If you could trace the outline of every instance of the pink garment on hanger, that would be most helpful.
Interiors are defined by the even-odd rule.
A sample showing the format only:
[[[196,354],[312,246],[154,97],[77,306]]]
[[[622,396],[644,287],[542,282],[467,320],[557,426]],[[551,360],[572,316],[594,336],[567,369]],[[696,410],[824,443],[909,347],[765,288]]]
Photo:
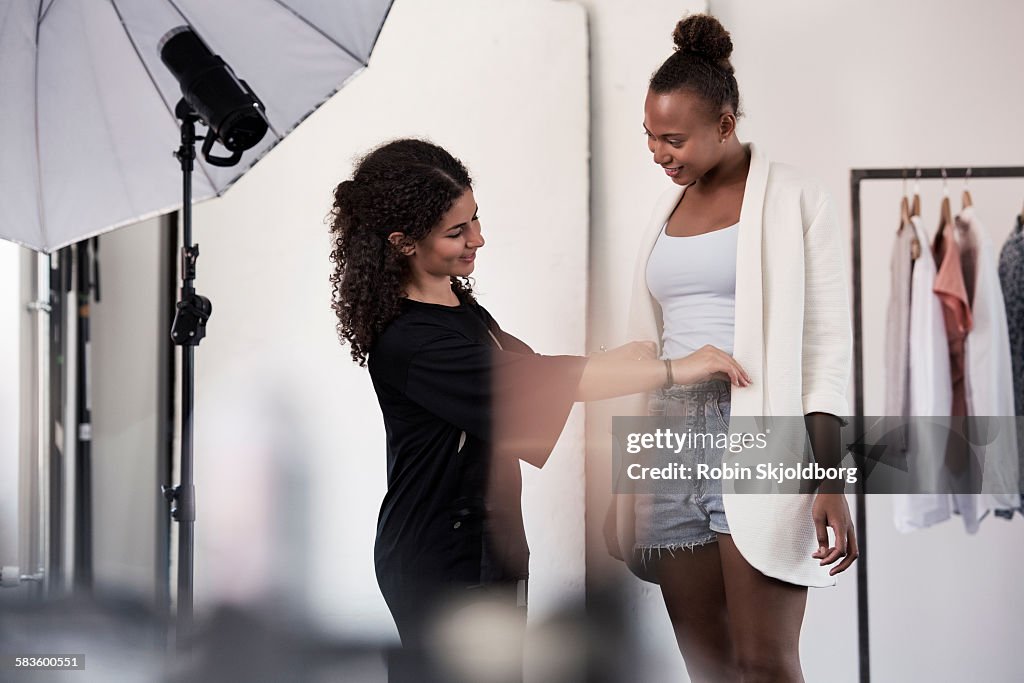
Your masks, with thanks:
[[[952,239],[952,226],[947,226],[951,228],[944,235],[941,231],[935,241],[935,252],[938,268],[933,290],[941,301],[949,349],[953,399],[951,410],[953,416],[968,416],[965,376],[965,340],[973,325],[973,320],[963,273],[960,249],[955,239]]]

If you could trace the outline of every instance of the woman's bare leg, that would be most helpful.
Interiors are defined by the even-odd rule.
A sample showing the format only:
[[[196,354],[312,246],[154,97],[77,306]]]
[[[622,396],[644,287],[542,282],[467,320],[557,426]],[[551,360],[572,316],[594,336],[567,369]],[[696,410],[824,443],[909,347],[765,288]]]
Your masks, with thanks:
[[[724,580],[730,630],[743,683],[755,683],[763,681],[774,683],[804,683],[799,657],[799,637],[806,605],[807,588],[766,576],[751,566],[738,551],[730,535],[720,534],[718,540]]]
[[[689,550],[662,551],[660,559],[656,559],[656,571],[670,619],[691,680],[695,683],[727,683],[740,680],[731,640],[722,567],[717,543],[712,542]]]

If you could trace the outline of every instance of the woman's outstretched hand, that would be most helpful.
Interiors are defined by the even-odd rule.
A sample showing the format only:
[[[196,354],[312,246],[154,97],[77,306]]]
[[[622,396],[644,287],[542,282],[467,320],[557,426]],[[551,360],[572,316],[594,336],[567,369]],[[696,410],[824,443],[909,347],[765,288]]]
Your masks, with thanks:
[[[664,385],[667,379],[667,370],[664,363],[658,359],[656,343],[649,341],[634,341],[606,351],[589,356],[578,384],[575,401],[591,401],[646,392]],[[744,370],[731,356],[712,346],[706,346],[684,358],[671,361],[673,380],[679,384],[690,384],[711,379],[727,379],[737,386],[746,386],[751,382]]]
[[[727,379],[735,386],[744,387],[749,385],[751,381],[747,373],[733,357],[720,349],[711,345],[705,345],[687,356],[672,360],[672,369],[674,381],[678,384],[692,384],[713,379]]]

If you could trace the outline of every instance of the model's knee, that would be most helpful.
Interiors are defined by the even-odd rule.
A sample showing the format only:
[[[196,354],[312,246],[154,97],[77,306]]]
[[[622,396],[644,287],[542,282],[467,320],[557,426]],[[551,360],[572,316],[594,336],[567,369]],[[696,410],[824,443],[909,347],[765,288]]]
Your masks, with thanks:
[[[777,653],[769,652],[739,652],[737,656],[737,663],[743,683],[802,683],[803,679],[800,664],[798,657],[781,656]]]
[[[739,683],[743,680],[735,659],[731,657],[729,653],[717,652],[709,652],[699,653],[691,651],[683,653],[683,657],[688,674],[692,683]]]

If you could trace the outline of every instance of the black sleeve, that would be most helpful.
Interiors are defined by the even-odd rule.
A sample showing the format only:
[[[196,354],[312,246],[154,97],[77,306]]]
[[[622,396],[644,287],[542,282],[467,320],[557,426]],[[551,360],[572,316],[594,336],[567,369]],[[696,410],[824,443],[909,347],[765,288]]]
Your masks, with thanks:
[[[409,398],[449,423],[491,444],[494,457],[515,457],[542,468],[559,436],[573,404],[586,358],[571,356],[550,356],[497,349],[452,333],[437,337],[420,347],[410,361],[406,383],[406,393]]]
[[[535,353],[533,349],[524,342],[513,335],[501,329],[497,322],[484,307],[480,306],[478,309],[485,320],[487,325],[501,345],[504,350],[513,351],[520,353]]]
[[[498,328],[496,335],[500,342],[503,349],[520,353],[533,354],[534,350],[524,342],[516,337]]]

